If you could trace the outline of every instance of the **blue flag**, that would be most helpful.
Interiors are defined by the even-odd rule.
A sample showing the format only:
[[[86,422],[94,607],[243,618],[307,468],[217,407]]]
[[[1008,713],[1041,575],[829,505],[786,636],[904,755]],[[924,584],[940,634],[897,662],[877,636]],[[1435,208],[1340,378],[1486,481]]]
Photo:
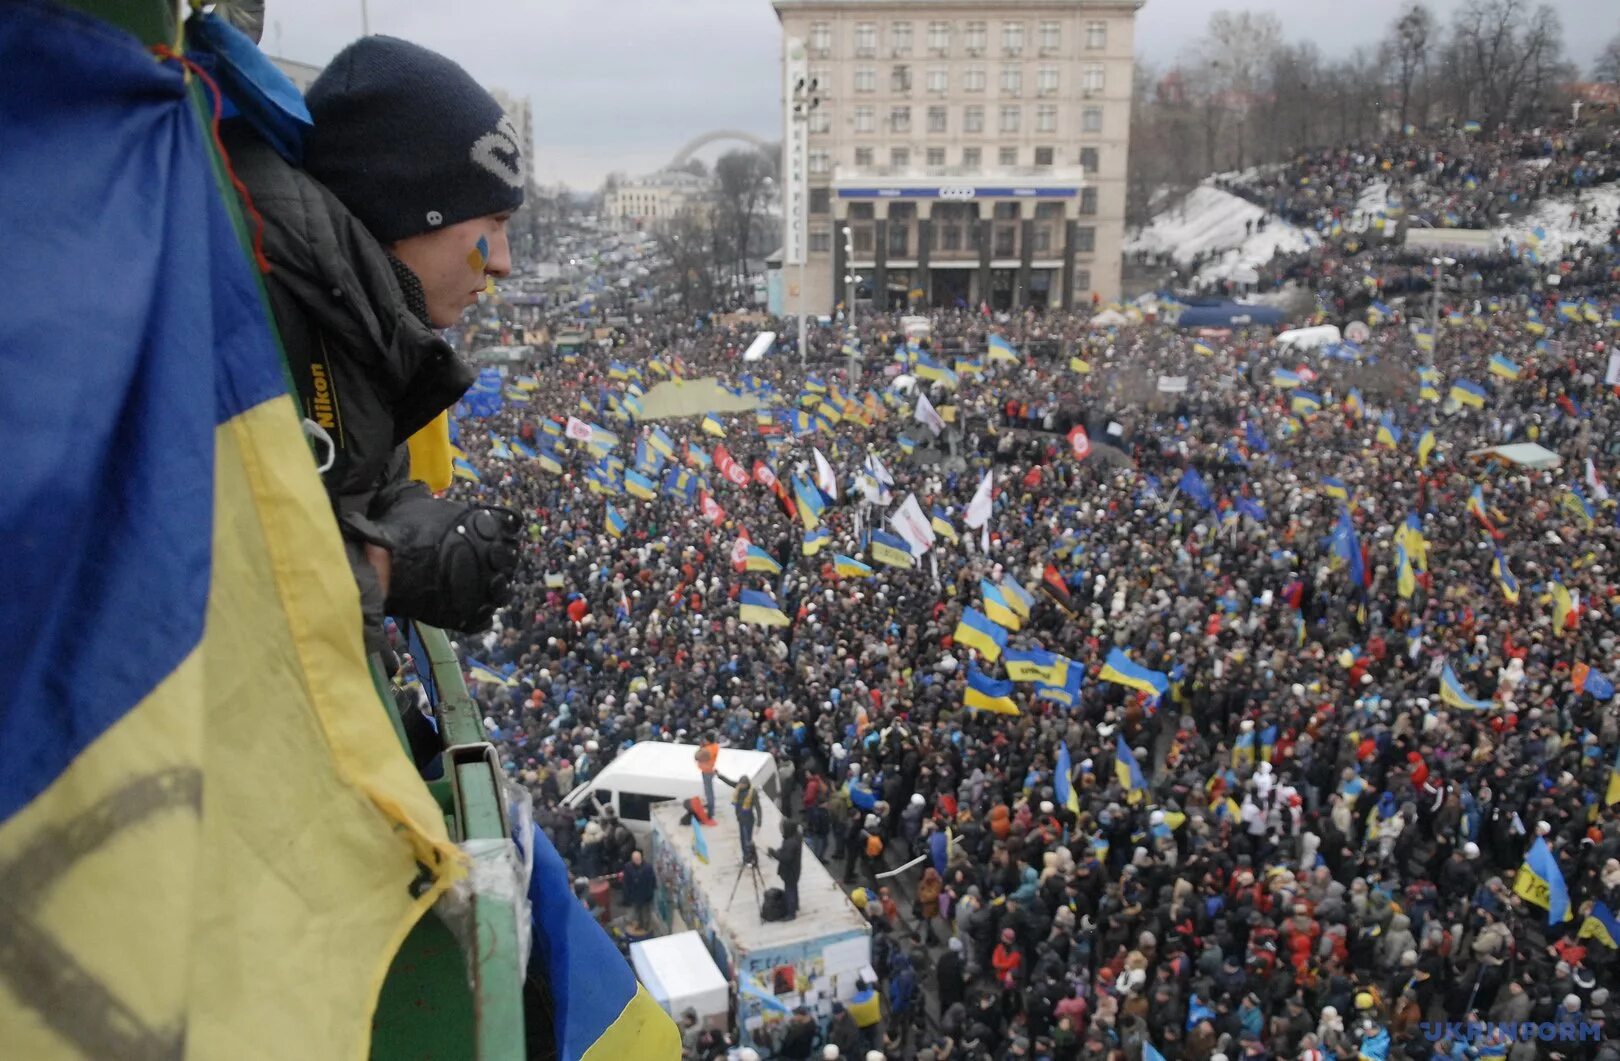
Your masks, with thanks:
[[[1215,505],[1213,498],[1200,474],[1195,469],[1187,468],[1178,483],[1178,489],[1206,511],[1214,509]]]

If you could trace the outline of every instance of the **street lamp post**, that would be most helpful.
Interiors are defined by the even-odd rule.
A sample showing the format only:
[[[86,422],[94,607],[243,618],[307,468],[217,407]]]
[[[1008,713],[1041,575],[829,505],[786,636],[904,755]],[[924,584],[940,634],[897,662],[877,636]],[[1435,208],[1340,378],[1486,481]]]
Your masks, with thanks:
[[[792,96],[791,117],[793,123],[807,127],[811,115],[819,106],[819,79],[800,77],[794,83]],[[801,248],[798,263],[798,352],[802,372],[807,362],[807,312],[805,286],[805,248]],[[801,217],[796,220],[803,232],[808,230],[808,194],[801,195],[796,205]],[[796,130],[795,140],[803,140],[805,130]]]
[[[847,270],[843,278],[845,286],[846,330],[850,348],[849,381],[851,388],[858,386],[858,335],[855,316],[857,275],[854,270],[853,261],[854,250],[852,228],[844,225],[842,232]]]
[[[1438,355],[1438,342],[1439,338],[1438,315],[1440,296],[1446,266],[1456,264],[1454,259],[1446,257],[1436,257],[1431,260],[1434,270],[1433,289],[1431,293],[1430,320],[1431,344],[1430,357],[1431,363],[1435,363]]]

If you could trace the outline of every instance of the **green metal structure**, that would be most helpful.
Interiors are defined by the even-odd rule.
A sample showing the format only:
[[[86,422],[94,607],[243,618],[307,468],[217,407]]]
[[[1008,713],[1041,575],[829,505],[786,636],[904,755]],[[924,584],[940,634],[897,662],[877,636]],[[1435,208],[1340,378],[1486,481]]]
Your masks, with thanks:
[[[380,1061],[517,1061],[526,1055],[518,896],[508,881],[503,887],[471,890],[469,915],[465,947],[436,910],[417,923],[394,958],[373,1018],[372,1056]],[[513,832],[502,793],[502,773],[497,753],[487,739],[448,638],[438,629],[417,625],[416,632],[429,657],[417,665],[431,673],[438,700],[432,707],[443,743],[443,780],[427,783],[444,814],[451,839],[475,849],[509,841]],[[160,0],[57,0],[133,34],[147,46],[175,44],[182,6]],[[245,254],[250,252],[250,239],[220,157],[213,155],[215,179],[233,215]],[[374,658],[371,667],[379,695],[375,709],[387,711],[406,755],[410,752],[380,664]],[[191,96],[201,122],[211,121],[214,104],[194,81]]]

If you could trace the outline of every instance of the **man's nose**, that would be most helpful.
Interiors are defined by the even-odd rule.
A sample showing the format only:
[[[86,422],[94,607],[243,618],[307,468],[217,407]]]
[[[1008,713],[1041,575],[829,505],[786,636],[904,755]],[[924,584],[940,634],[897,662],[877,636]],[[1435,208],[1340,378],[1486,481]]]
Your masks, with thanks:
[[[490,239],[490,256],[484,270],[487,274],[502,277],[509,275],[511,271],[511,259],[510,244],[506,227],[504,223]]]

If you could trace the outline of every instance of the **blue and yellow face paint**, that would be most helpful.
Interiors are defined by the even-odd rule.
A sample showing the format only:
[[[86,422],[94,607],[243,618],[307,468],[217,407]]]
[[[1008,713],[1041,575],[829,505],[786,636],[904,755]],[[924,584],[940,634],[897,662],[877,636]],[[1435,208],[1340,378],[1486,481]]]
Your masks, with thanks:
[[[466,259],[470,267],[480,273],[484,271],[490,259],[490,252],[487,237],[480,236],[473,248],[469,252]]]

